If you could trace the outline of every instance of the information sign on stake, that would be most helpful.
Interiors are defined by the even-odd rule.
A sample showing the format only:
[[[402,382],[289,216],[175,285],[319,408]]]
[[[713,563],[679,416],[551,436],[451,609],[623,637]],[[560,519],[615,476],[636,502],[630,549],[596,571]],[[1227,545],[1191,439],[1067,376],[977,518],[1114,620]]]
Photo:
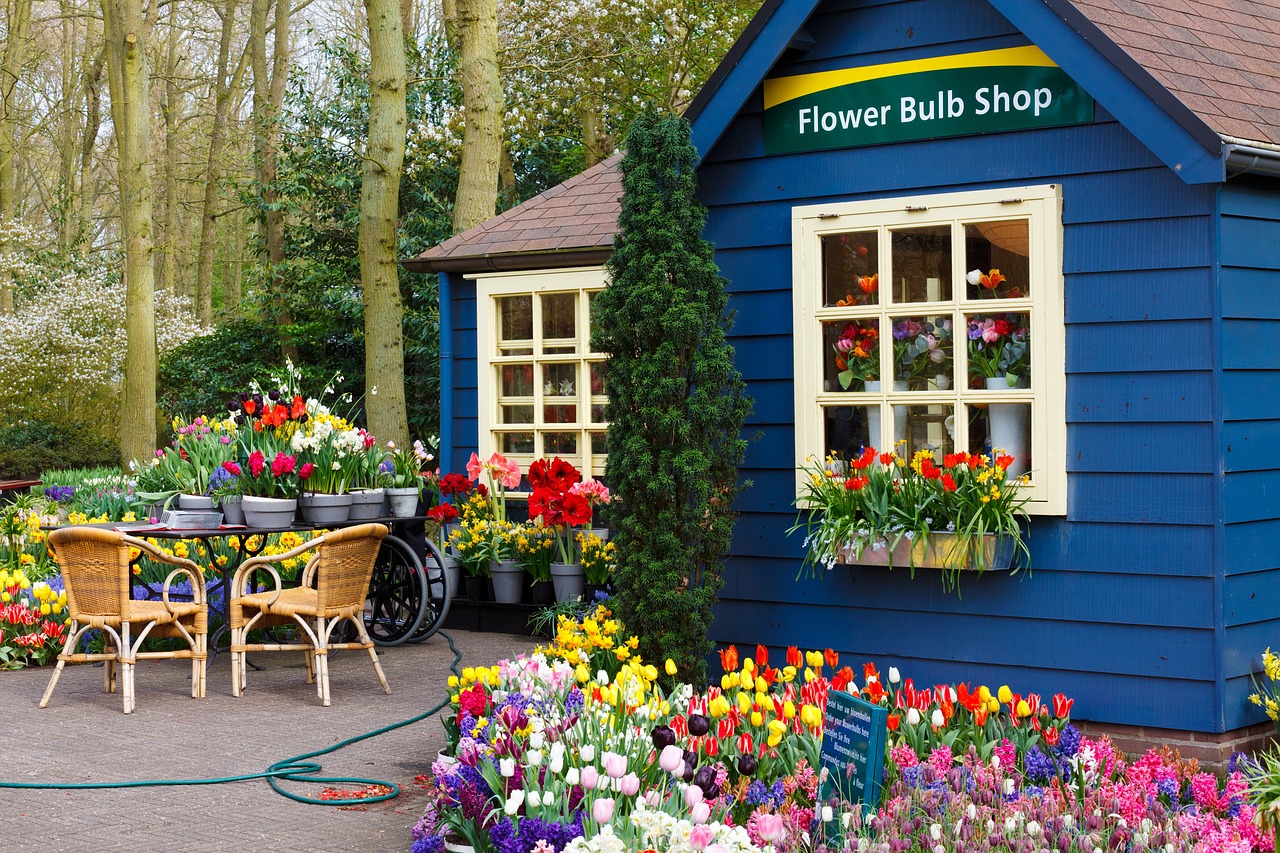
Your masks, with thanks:
[[[887,733],[888,710],[846,692],[833,690],[828,696],[821,753],[821,763],[825,778],[819,790],[819,797],[824,803],[836,798],[852,803],[862,803],[864,817],[877,807],[880,797]],[[837,820],[825,827],[828,840],[840,841],[843,836],[843,825]]]

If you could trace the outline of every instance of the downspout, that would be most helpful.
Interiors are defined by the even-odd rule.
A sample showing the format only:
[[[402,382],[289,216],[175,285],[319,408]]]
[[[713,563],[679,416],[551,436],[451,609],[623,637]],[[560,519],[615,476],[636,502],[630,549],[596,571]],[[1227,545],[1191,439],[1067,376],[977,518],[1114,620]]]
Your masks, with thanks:
[[[441,271],[438,276],[439,316],[438,314],[440,389],[439,422],[439,471],[444,472],[456,469],[453,458],[453,362],[452,295],[450,273]]]

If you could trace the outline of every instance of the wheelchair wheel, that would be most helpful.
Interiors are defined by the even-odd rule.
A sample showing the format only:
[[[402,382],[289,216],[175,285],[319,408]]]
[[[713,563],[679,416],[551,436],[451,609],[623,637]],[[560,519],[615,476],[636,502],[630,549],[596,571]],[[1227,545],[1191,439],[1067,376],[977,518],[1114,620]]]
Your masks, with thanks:
[[[427,575],[418,556],[406,542],[394,536],[386,536],[383,541],[375,561],[368,597],[365,604],[364,623],[371,639],[377,646],[396,646],[406,641],[420,628],[428,609],[428,595]]]
[[[435,544],[429,540],[425,540],[426,554],[424,564],[428,593],[425,610],[421,623],[409,638],[410,642],[421,642],[434,634],[443,624],[447,616],[452,598],[457,592],[451,588],[448,575],[444,568],[444,560]]]

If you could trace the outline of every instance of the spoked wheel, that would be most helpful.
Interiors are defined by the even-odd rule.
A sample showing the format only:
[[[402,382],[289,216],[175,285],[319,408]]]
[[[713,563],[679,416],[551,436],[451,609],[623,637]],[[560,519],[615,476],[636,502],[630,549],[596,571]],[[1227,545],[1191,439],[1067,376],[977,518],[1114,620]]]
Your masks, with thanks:
[[[444,567],[444,560],[435,544],[429,540],[425,540],[426,552],[424,566],[427,582],[428,596],[424,615],[417,629],[409,638],[411,642],[419,642],[433,635],[443,624],[447,615],[452,598],[457,592],[451,588],[448,575]]]
[[[395,536],[386,536],[383,540],[375,562],[364,613],[364,623],[371,639],[378,646],[396,646],[410,638],[423,622],[428,603],[427,576],[420,559],[408,544]]]

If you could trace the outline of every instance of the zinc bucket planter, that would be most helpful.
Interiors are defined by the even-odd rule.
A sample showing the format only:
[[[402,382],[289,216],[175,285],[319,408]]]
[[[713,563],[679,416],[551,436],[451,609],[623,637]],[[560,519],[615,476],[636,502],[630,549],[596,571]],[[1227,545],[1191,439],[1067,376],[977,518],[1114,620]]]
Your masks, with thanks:
[[[491,563],[491,576],[493,583],[493,590],[495,603],[512,604],[517,604],[521,602],[526,574],[523,569],[517,562],[512,560]]]
[[[385,490],[390,506],[391,516],[399,518],[410,517],[416,514],[419,496],[418,489],[414,487],[393,487]]]
[[[585,586],[585,575],[580,563],[551,563],[551,574],[555,592],[556,602],[561,603],[578,599],[583,595]]]
[[[385,505],[386,501],[383,489],[379,488],[349,493],[352,499],[348,520],[365,520],[386,517]]]
[[[224,517],[224,523],[230,525],[245,525],[246,522],[242,505],[242,496],[238,495],[229,495],[222,498],[219,503],[222,512]]]
[[[352,506],[352,495],[346,494],[303,493],[298,500],[298,507],[304,520],[313,524],[333,524],[347,522]]]
[[[272,498],[246,495],[242,501],[246,524],[250,527],[270,529],[281,529],[290,527],[293,523],[297,505],[297,499]]]

